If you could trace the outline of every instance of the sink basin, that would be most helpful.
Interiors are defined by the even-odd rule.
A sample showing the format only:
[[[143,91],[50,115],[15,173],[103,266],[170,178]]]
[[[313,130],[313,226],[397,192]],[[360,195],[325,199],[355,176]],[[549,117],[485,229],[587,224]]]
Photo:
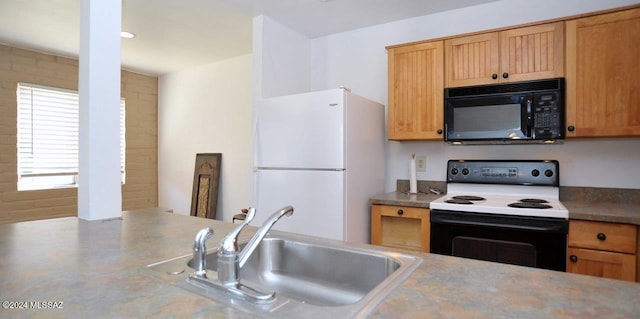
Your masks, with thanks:
[[[158,276],[177,285],[199,294],[255,314],[268,317],[299,317],[303,313],[307,317],[345,318],[366,316],[381,301],[416,269],[422,260],[416,256],[375,248],[353,247],[342,242],[278,232],[265,238],[240,271],[239,279],[242,284],[267,292],[276,292],[276,301],[267,305],[259,305],[236,299],[230,294],[200,286],[194,286],[185,280],[193,270],[191,255],[175,258],[147,266]],[[207,253],[207,277],[213,281],[217,280],[217,250]]]

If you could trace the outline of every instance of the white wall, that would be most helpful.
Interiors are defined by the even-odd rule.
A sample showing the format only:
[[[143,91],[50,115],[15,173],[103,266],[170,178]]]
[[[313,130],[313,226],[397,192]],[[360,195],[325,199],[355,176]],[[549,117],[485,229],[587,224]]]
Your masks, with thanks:
[[[254,87],[254,96],[258,99],[306,92],[310,91],[310,41],[301,34],[282,25],[276,21],[266,16],[258,16],[253,19]]]
[[[387,57],[385,46],[538,21],[634,4],[639,0],[566,0],[562,1],[552,0],[531,1],[527,0],[504,0],[472,7],[404,20],[333,35],[311,40],[311,90],[318,90],[346,85],[354,92],[387,105]],[[568,140],[563,145],[495,146],[452,146],[439,142],[389,142],[387,152],[386,191],[395,190],[396,179],[409,179],[408,167],[411,153],[427,156],[427,173],[418,173],[418,180],[444,180],[447,159],[556,159],[560,161],[561,175],[561,184],[567,186],[585,186],[631,188],[640,188],[640,138],[626,139],[604,139]]]
[[[222,153],[222,159],[217,211],[217,219],[231,221],[232,216],[251,204],[250,161],[252,125],[252,55],[244,55],[238,57],[161,76],[158,82],[158,186],[159,206],[173,209],[175,213],[188,215],[191,207],[191,195],[196,153]]]

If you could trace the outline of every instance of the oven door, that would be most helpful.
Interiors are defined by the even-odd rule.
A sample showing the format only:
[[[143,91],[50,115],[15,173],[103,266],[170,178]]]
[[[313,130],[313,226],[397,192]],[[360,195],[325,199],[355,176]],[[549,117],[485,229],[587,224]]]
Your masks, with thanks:
[[[439,254],[469,258],[525,266],[562,271],[566,271],[566,253],[568,226],[568,221],[564,219],[499,215],[449,211],[432,210],[430,218],[431,226],[430,252]]]
[[[501,95],[474,97],[452,98],[445,99],[445,141],[450,142],[459,141],[520,139],[524,140],[531,139],[531,112],[532,94],[513,93]]]

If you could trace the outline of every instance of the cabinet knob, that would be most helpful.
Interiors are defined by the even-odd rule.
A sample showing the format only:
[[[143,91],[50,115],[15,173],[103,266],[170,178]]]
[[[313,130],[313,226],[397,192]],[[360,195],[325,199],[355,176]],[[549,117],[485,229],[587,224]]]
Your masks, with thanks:
[[[597,239],[601,241],[607,240],[606,239],[606,235],[603,233],[598,233],[597,235]]]
[[[509,74],[507,73],[503,73],[502,76],[504,79],[508,78]]]
[[[398,209],[397,214],[399,215],[403,215],[404,211],[402,209]]]
[[[494,75],[493,73],[491,77],[493,78],[491,79],[495,79],[494,80],[498,78],[498,75],[494,73]]]
[[[438,129],[437,132],[438,135],[440,135],[444,132],[443,131],[442,129]]]
[[[567,127],[567,129],[570,133],[571,132],[575,131],[575,127],[572,125],[571,125]]]
[[[571,255],[569,258],[571,262],[577,262],[578,258],[576,255]]]

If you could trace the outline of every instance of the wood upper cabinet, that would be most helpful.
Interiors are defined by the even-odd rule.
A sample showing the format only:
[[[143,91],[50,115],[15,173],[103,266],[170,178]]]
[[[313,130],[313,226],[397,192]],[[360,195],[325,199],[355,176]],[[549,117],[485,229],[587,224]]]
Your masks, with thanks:
[[[501,79],[497,74],[500,72],[499,59],[500,52],[499,47],[499,32],[490,33],[461,37],[450,39],[445,41],[446,82],[446,87],[454,87],[493,83],[498,83]]]
[[[416,251],[429,252],[430,248],[430,210],[425,208],[381,205],[371,205],[371,244]]]
[[[443,140],[443,98],[444,60],[443,41],[432,42],[389,48],[388,53],[388,140]]]
[[[446,87],[453,87],[511,82],[558,77],[564,76],[564,22],[551,23],[502,31],[468,36],[445,40]]]
[[[569,230],[567,272],[577,273],[601,277],[631,281],[636,281],[637,263],[637,225],[589,221],[571,220]]]
[[[640,136],[640,8],[628,10],[567,21],[566,26],[567,30],[566,119],[568,137]]]

